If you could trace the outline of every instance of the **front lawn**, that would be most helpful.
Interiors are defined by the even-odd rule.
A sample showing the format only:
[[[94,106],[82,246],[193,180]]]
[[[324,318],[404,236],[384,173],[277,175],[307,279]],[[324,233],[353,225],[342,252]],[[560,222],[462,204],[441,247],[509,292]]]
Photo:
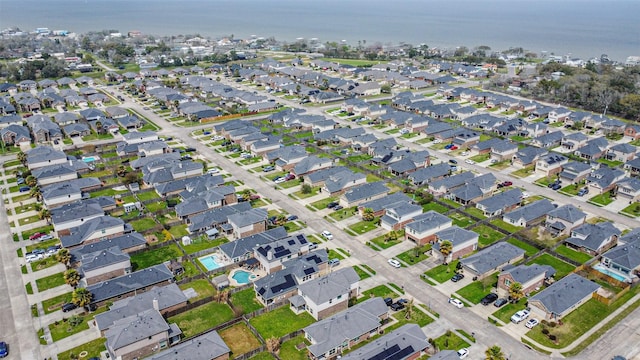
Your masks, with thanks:
[[[399,321],[386,329],[386,332],[389,332],[402,326],[408,323],[412,323],[416,324],[421,327],[423,327],[435,321],[432,317],[428,315],[424,312],[417,306],[414,303],[408,320],[407,317],[407,308],[395,313],[391,316]]]
[[[605,192],[605,193],[598,195],[595,196],[589,199],[589,202],[600,206],[605,206],[613,202],[614,200],[611,196],[610,192]]]
[[[51,337],[54,342],[67,337],[89,329],[88,321],[91,320],[84,317],[84,316],[75,315],[70,318],[63,318],[63,320],[54,322],[54,323],[49,325],[49,329],[51,333]]]
[[[312,203],[310,205],[315,208],[319,210],[325,209],[329,203],[337,201],[337,198],[335,197],[327,197],[329,198],[319,200]]]
[[[263,306],[256,300],[255,291],[252,287],[244,290],[237,292],[231,295],[231,302],[235,308],[240,310],[244,314],[250,313],[257,310],[261,309]]]
[[[523,178],[527,177],[531,175],[535,172],[535,168],[533,165],[515,171],[510,174],[513,176],[519,178]]]
[[[575,266],[561,260],[549,254],[545,253],[528,262],[528,265],[532,264],[547,265],[552,266],[556,271],[554,278],[557,280],[559,280],[567,275],[575,269]]]
[[[359,222],[354,224],[348,227],[348,228],[356,234],[363,234],[367,232],[371,231],[377,228],[376,223],[375,221],[361,221]]]
[[[395,235],[392,233],[388,233],[377,237],[369,241],[378,247],[382,249],[386,249],[402,242],[404,238],[404,230],[403,230]]]
[[[230,307],[225,303],[210,302],[210,303],[203,305],[188,311],[172,317],[168,319],[168,323],[176,323],[181,330],[182,330],[185,337],[190,337],[198,334],[210,328],[233,319],[234,315]]]
[[[459,261],[456,260],[446,265],[441,264],[429,270],[424,273],[425,275],[439,283],[443,283],[451,279],[455,272],[456,267]]]
[[[152,266],[157,265],[170,260],[175,259],[183,255],[183,254],[175,243],[170,244],[170,245],[151,250],[136,254],[131,256],[131,262],[133,270],[134,271],[147,268]]]
[[[352,267],[356,272],[361,280],[371,277],[371,276],[368,272],[364,271],[361,267],[356,265]]]
[[[78,355],[85,352],[88,354],[83,358],[99,358],[102,351],[106,351],[105,342],[105,338],[99,338],[76,347],[67,351],[57,354],[57,360],[67,360],[78,359]]]
[[[61,272],[42,278],[36,280],[36,284],[39,292],[42,292],[65,284],[64,277],[63,273]]]
[[[72,291],[49,299],[47,299],[42,302],[43,308],[45,315],[53,312],[58,310],[66,303],[70,302],[72,298]]]
[[[592,259],[592,256],[586,253],[581,252],[570,248],[564,245],[556,247],[555,252],[581,264],[583,264]]]
[[[479,234],[478,242],[481,247],[486,247],[496,242],[505,236],[504,234],[500,232],[493,229],[486,225],[479,225],[471,230]]]
[[[490,159],[491,155],[490,153],[486,153],[484,154],[480,154],[473,156],[468,159],[470,159],[477,163],[480,163],[486,161]]]
[[[367,300],[373,297],[377,297],[388,298],[386,297],[394,298],[398,296],[393,290],[386,285],[383,284],[362,292],[362,297],[358,298],[358,302],[362,302]]]
[[[244,354],[261,346],[260,342],[244,323],[240,323],[219,331],[220,336],[230,349],[233,357]]]
[[[490,293],[492,289],[497,283],[498,272],[497,272],[481,280],[477,280],[472,282],[468,285],[458,290],[456,293],[462,297],[475,304],[479,304],[483,297]]]
[[[409,265],[416,264],[426,259],[429,256],[425,253],[431,250],[432,244],[428,244],[423,246],[417,246],[412,249],[406,251],[395,256],[396,258]]]
[[[622,210],[621,209],[620,213],[626,215],[633,217],[637,217],[640,216],[640,203],[636,202],[626,207]]]
[[[31,268],[33,272],[45,269],[56,265],[60,263],[55,259],[54,255],[49,257],[44,259],[43,259],[30,263]]]
[[[342,253],[337,251],[333,249],[328,249],[327,251],[328,255],[328,259],[335,259],[333,258],[340,260],[344,259],[345,257]]]
[[[462,348],[468,347],[471,345],[465,341],[457,335],[451,331],[447,331],[445,334],[435,339],[435,343],[437,347],[440,351],[443,350],[458,350]]]
[[[265,339],[273,337],[279,338],[285,335],[305,327],[316,321],[312,316],[306,312],[302,312],[299,316],[292,312],[288,306],[285,306],[250,319],[250,322],[262,336]]]
[[[525,305],[528,301],[527,297],[523,297],[516,303],[509,303],[503,306],[492,314],[495,317],[499,319],[503,322],[507,324],[510,322],[510,317],[518,311],[525,309]]]
[[[356,206],[351,208],[347,208],[332,212],[329,216],[334,219],[334,220],[339,221],[349,218],[355,215],[356,210]]]

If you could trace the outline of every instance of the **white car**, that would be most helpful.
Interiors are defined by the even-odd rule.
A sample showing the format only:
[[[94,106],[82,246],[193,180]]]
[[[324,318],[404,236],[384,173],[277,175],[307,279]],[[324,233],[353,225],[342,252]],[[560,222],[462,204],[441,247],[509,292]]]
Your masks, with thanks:
[[[460,359],[464,359],[468,356],[469,352],[470,351],[466,348],[464,348],[457,351],[457,354]]]
[[[213,140],[217,141],[219,140],[223,140],[224,138],[224,137],[220,135],[217,135],[213,137]]]
[[[528,310],[521,310],[517,312],[511,317],[511,320],[512,322],[517,324],[526,319],[527,319],[530,313]]]
[[[323,237],[328,240],[332,240],[333,239],[333,235],[328,231],[326,230],[321,233],[322,237]]]
[[[540,323],[539,322],[537,319],[532,318],[527,321],[525,325],[527,328],[531,329]]]
[[[526,198],[527,198],[531,195],[527,192],[522,192],[522,195],[521,195],[523,199]]]
[[[469,164],[473,164],[471,165],[475,164],[475,161],[474,161],[470,159],[466,159],[465,162],[465,163]]]
[[[468,151],[464,151],[459,155],[464,156],[470,155],[469,154],[469,152]]]
[[[435,144],[438,144],[442,142],[442,140],[440,139],[436,139],[432,142]]]
[[[453,298],[449,298],[448,302],[457,307],[458,308],[463,308],[464,306],[464,304],[459,299]]]
[[[215,168],[214,168],[207,170],[207,174],[210,174],[211,175],[219,173],[219,169]]]
[[[400,262],[398,260],[394,259],[389,259],[388,262],[390,265],[396,268],[400,268],[401,266]]]
[[[279,177],[274,180],[274,181],[277,185],[278,184],[286,182],[286,178],[284,177]]]

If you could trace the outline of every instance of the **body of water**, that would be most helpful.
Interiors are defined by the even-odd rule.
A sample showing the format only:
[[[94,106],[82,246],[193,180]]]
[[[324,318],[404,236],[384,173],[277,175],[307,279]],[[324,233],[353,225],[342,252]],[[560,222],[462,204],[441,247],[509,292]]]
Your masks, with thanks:
[[[497,51],[519,46],[537,53],[544,51],[561,55],[569,54],[585,58],[598,57],[605,52],[612,59],[621,61],[632,55],[640,55],[640,0],[456,0],[446,1],[424,0],[329,0],[319,1],[297,0],[182,0],[178,1],[156,0],[0,0],[0,27],[17,26],[26,31],[39,27],[76,32],[85,32],[93,30],[115,29],[123,33],[133,30],[156,35],[199,34],[206,36],[219,37],[233,35],[237,38],[246,38],[253,35],[287,41],[316,38],[321,42],[344,40],[351,45],[380,43],[395,44],[402,42],[449,48],[486,45]]]

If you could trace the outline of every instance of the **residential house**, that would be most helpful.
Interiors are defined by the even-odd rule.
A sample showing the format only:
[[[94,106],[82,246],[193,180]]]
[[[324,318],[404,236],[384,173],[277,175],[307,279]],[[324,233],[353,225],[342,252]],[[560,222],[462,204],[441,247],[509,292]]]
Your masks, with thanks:
[[[316,171],[328,168],[333,166],[333,159],[329,158],[321,158],[315,155],[311,155],[306,157],[299,162],[291,169],[291,173],[297,176],[303,176]]]
[[[349,300],[357,298],[359,294],[359,282],[360,278],[353,268],[347,267],[329,273],[321,277],[316,278],[301,284],[298,287],[298,295],[304,304],[304,309],[312,315],[317,320],[322,320],[339,312],[346,310],[349,306]],[[292,298],[292,302],[296,301]]]
[[[81,283],[85,286],[90,285],[130,273],[132,269],[129,255],[125,253],[118,247],[111,248],[102,250],[87,254],[83,254],[78,260],[80,264],[77,265],[78,271],[82,277]]]
[[[12,124],[6,127],[0,129],[0,135],[2,142],[6,145],[23,146],[21,145],[27,146],[31,144],[31,136],[28,128],[24,126]]]
[[[541,200],[530,203],[514,210],[506,213],[503,215],[502,220],[514,226],[525,227],[529,226],[545,218],[549,212],[555,209],[555,207],[553,203],[547,199],[541,199]]]
[[[330,317],[317,322],[306,327],[303,330],[305,337],[312,344],[307,347],[311,360],[327,359],[331,360],[335,359],[345,351],[358,344],[369,339],[371,337],[378,334],[384,320],[388,318],[388,308],[382,298],[374,297]]]
[[[627,199],[631,202],[635,202],[640,200],[640,179],[634,177],[632,178],[625,178],[620,181],[616,184],[616,195],[622,199]]]
[[[156,141],[159,139],[157,133],[152,131],[145,131],[143,132],[135,131],[123,134],[124,141],[129,145],[133,144],[137,144],[152,141]]]
[[[147,245],[146,240],[142,235],[136,232],[132,232],[107,239],[105,239],[82,246],[76,247],[70,250],[72,257],[71,264],[79,260],[83,255],[97,252],[115,247],[119,248],[124,252],[129,253],[146,248]]]
[[[569,162],[568,158],[562,155],[554,153],[550,153],[541,157],[536,161],[535,166],[535,172],[548,177],[555,176],[563,171],[563,166]]]
[[[621,181],[625,176],[625,172],[622,170],[616,168],[614,169],[604,166],[603,166],[593,171],[587,176],[586,180],[590,195],[591,194],[601,194],[615,189],[617,182]]]
[[[500,270],[505,266],[516,262],[524,257],[524,250],[506,242],[499,242],[497,243],[485,248],[477,253],[462,259],[460,261],[465,271],[480,279],[490,275],[496,271]]]
[[[80,225],[69,229],[69,235],[64,236],[60,236],[60,240],[63,247],[71,249],[83,245],[118,236],[124,234],[125,230],[125,224],[123,220],[109,216],[102,216],[84,222]]]
[[[26,152],[27,158],[27,167],[31,170],[45,166],[66,163],[67,161],[67,157],[65,153],[47,146],[38,146]]]
[[[569,204],[567,205],[561,206],[549,212],[546,217],[545,224],[546,229],[551,232],[552,236],[558,236],[566,234],[570,234],[573,229],[583,224],[586,220],[587,215],[574,205]]]
[[[579,183],[586,179],[592,171],[591,166],[587,163],[575,161],[565,163],[562,167],[562,170],[559,175],[559,179],[564,182],[575,184]]]
[[[173,346],[170,348],[153,355],[148,358],[150,360],[174,360],[178,359],[201,360],[229,360],[231,350],[220,336],[217,331],[208,331],[201,335],[197,336]]]
[[[600,265],[609,271],[628,281],[635,280],[640,270],[640,230],[637,228],[619,238],[619,245],[602,254]]]
[[[51,221],[58,236],[68,235],[68,229],[79,226],[86,221],[88,221],[105,215],[105,212],[100,203],[94,199],[88,199],[67,204],[66,204],[50,210]]]
[[[222,260],[226,262],[238,263],[253,258],[255,253],[254,250],[257,246],[265,245],[274,241],[286,238],[288,235],[284,227],[277,227],[257,234],[251,235],[228,243],[222,244],[218,247],[222,256]]]
[[[490,217],[496,216],[514,209],[519,206],[522,200],[522,191],[518,188],[513,188],[477,202],[475,207],[482,211],[485,216]]]
[[[382,359],[407,360],[419,359],[425,353],[431,344],[426,340],[426,336],[418,324],[406,324],[391,332],[373,340],[373,341],[343,356],[341,360],[359,360]]]
[[[65,181],[66,182],[54,183],[46,186],[41,189],[42,202],[49,209],[69,203],[81,200],[82,196],[82,190],[75,184]]]
[[[526,146],[515,153],[513,157],[512,165],[517,168],[523,168],[531,166],[535,166],[536,161],[549,152],[546,149],[529,146]]]
[[[598,284],[583,277],[577,274],[572,273],[533,296],[529,300],[529,305],[533,314],[547,320],[557,321],[567,315],[585,302],[592,298],[595,293],[601,288]]]
[[[84,162],[76,160],[69,160],[67,163],[45,166],[33,170],[32,174],[36,179],[39,186],[44,186],[56,183],[78,179],[78,172],[81,171],[85,172],[89,169],[88,165]]]
[[[580,132],[575,132],[564,136],[561,141],[561,146],[565,149],[570,151],[574,151],[580,148],[586,144],[589,139],[588,136]]]
[[[233,236],[234,239],[238,239],[265,231],[267,226],[266,222],[267,220],[267,213],[266,209],[260,208],[254,208],[249,210],[229,215],[228,217],[228,222],[231,227]]]
[[[636,140],[640,139],[640,125],[632,124],[627,124],[624,130],[624,135],[631,138],[631,140]]]
[[[469,181],[475,177],[475,174],[469,171],[466,171],[461,173],[444,178],[439,180],[433,181],[428,184],[428,191],[434,195],[438,196],[439,195],[445,194],[459,187],[465,185]],[[448,163],[446,167],[449,167]]]
[[[340,202],[343,207],[350,207],[357,206],[365,202],[381,198],[387,195],[389,190],[380,180],[379,182],[368,183],[350,188],[340,196]]]
[[[420,186],[428,184],[433,181],[440,180],[444,178],[450,174],[451,170],[449,164],[445,163],[438,163],[440,164],[433,165],[418,169],[410,174],[408,175],[408,179],[414,183],[412,184]]]
[[[636,151],[637,151],[636,147],[627,143],[623,143],[621,144],[616,144],[609,148],[605,157],[608,160],[613,161],[626,162],[632,160],[636,157]]]
[[[621,231],[615,227],[613,223],[609,222],[600,222],[595,224],[585,223],[573,229],[570,233],[570,237],[565,240],[566,245],[577,250],[582,251],[594,256],[602,253],[617,245],[618,239],[621,235]]]
[[[291,170],[294,166],[308,156],[308,154],[303,146],[294,145],[290,146],[283,147],[273,151],[267,152],[262,157],[267,161],[276,165],[282,171],[287,171]]]
[[[455,259],[459,259],[477,250],[479,237],[477,233],[472,231],[466,230],[455,225],[439,231],[435,233],[436,237],[436,241],[433,246],[431,252],[435,257],[435,258],[444,262],[450,262]],[[450,253],[446,256],[440,251],[442,242],[449,241],[452,245]]]
[[[496,188],[496,178],[492,173],[488,173],[473,178],[467,181],[464,185],[451,190],[445,197],[449,199],[465,205],[476,202],[491,195]]]
[[[33,133],[35,143],[39,143],[53,141],[61,141],[63,137],[63,133],[58,124],[54,123],[49,117],[36,115],[27,120],[27,124],[31,129],[32,135]]]
[[[366,175],[361,173],[357,173],[345,168],[339,167],[345,169],[334,173],[324,181],[324,185],[320,190],[327,193],[331,196],[339,196],[349,189],[356,186],[362,185],[366,183]],[[305,181],[311,177],[314,173],[304,176]],[[327,171],[333,168],[319,171],[315,173]]]
[[[385,213],[387,209],[395,207],[403,204],[407,205],[412,203],[412,199],[402,192],[396,192],[396,193],[360,204],[358,207],[359,214],[362,218],[365,209],[372,209],[374,217],[382,217]]]
[[[528,294],[541,288],[555,275],[556,271],[552,266],[535,264],[527,265],[523,264],[517,266],[505,267],[502,272],[498,275],[497,292],[500,297],[508,298],[510,295],[510,289],[513,283],[517,283],[521,284],[522,294]]]
[[[604,156],[607,152],[608,142],[605,137],[600,137],[588,141],[581,147],[574,151],[574,154],[579,157],[591,161],[596,160]]]
[[[298,257],[309,252],[309,247],[310,243],[304,234],[299,234],[286,237],[286,238],[274,240],[264,244],[259,244],[253,248],[254,253],[254,257],[258,262],[258,266],[268,274],[270,274],[282,270],[284,262]]]
[[[404,203],[394,206],[387,207],[384,215],[380,219],[380,224],[382,228],[389,231],[402,229],[406,224],[411,222],[423,212],[422,206],[411,203],[407,204]]]
[[[549,120],[549,123],[554,123],[559,122],[563,123],[568,119],[572,112],[568,109],[563,107],[557,107],[559,108],[555,108],[549,112],[547,119]]]
[[[624,164],[624,169],[628,171],[631,176],[636,177],[640,175],[640,158],[635,158],[635,159],[628,161]]]
[[[448,217],[432,210],[414,217],[413,221],[409,223],[405,226],[405,239],[410,240],[420,245],[431,243],[437,241],[437,232],[450,227],[452,224],[452,220]]]
[[[498,162],[505,161],[512,161],[513,157],[518,151],[518,144],[507,141],[502,141],[495,144],[491,147],[491,159]]]
[[[190,234],[197,234],[208,230],[215,229],[222,230],[226,234],[231,234],[233,230],[232,226],[229,224],[228,217],[234,214],[243,213],[252,209],[250,202],[241,202],[239,203],[225,206],[205,211],[188,218],[189,225],[187,229]]]

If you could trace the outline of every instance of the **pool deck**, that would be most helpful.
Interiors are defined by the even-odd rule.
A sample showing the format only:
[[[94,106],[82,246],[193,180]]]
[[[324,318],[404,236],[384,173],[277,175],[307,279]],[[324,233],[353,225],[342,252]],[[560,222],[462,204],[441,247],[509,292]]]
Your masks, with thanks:
[[[228,276],[229,282],[231,286],[235,286],[236,287],[245,285],[247,284],[241,284],[236,281],[233,277],[234,274],[239,271],[243,271],[247,272],[251,274],[249,279],[250,283],[262,277],[267,275],[265,271],[260,269],[248,270],[245,268],[238,268],[231,270],[231,271]],[[251,277],[252,275],[256,276],[252,279]]]

